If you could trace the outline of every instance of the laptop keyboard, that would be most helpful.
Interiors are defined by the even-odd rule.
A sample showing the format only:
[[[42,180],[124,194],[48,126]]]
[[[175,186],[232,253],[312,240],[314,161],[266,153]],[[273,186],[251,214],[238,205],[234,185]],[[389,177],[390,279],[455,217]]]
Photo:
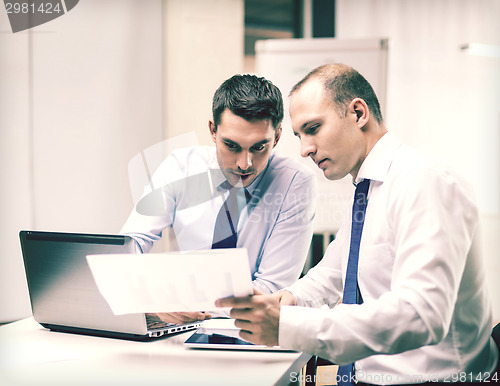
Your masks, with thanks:
[[[170,323],[162,321],[157,315],[151,314],[146,314],[146,318],[147,326],[148,330],[154,330],[163,329],[177,325],[174,323]]]

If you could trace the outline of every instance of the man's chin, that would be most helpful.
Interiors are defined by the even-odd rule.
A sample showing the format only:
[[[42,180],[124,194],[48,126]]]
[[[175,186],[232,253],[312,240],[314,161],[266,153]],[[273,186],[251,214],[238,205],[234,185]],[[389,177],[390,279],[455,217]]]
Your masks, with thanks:
[[[329,172],[325,169],[323,172],[324,176],[329,180],[331,181],[335,181],[343,179],[347,174],[331,173],[327,173]]]
[[[339,177],[338,173],[334,172],[333,172],[327,168],[323,169],[322,170],[323,174],[325,178],[332,181],[337,180],[343,177]]]

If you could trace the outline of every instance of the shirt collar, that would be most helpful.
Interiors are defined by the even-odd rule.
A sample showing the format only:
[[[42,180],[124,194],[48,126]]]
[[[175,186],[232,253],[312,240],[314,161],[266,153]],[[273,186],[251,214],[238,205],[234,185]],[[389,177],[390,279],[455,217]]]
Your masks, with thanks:
[[[391,165],[394,154],[401,145],[401,143],[395,136],[388,132],[383,136],[381,137],[364,160],[354,182],[355,185],[364,179],[368,179],[383,182],[385,181],[387,174]]]

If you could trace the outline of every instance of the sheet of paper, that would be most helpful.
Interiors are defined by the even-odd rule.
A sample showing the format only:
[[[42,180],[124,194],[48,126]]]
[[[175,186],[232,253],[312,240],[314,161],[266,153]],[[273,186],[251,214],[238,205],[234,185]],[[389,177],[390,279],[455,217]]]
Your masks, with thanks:
[[[243,339],[239,335],[240,329],[234,325],[235,320],[233,319],[213,318],[215,319],[204,320],[202,326],[201,331],[206,334],[216,334],[223,335],[240,339]]]
[[[214,303],[216,299],[231,296],[246,296],[253,293],[251,277],[246,249],[219,249],[215,250],[148,254],[123,254],[89,255],[87,260],[99,290],[115,314],[190,311],[207,311],[216,309]]]

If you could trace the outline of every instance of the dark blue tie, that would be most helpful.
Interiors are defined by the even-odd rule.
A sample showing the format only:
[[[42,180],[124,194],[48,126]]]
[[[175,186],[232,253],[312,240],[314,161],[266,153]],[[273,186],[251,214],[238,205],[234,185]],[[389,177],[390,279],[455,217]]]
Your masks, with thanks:
[[[237,188],[231,187],[227,198],[220,210],[216,219],[212,245],[212,249],[227,248],[236,248],[238,223],[242,208],[241,201],[245,204],[248,202],[249,194],[247,190],[243,188]],[[239,200],[241,204],[237,204]]]
[[[367,201],[367,195],[370,183],[370,180],[365,179],[357,185],[355,192],[352,214],[352,222],[350,248],[345,280],[344,284],[343,301],[344,304],[361,304],[363,301],[359,289],[357,281],[358,264],[360,244],[363,226],[365,217]],[[339,367],[337,375],[338,385],[353,385],[354,373],[354,364],[350,363]]]

